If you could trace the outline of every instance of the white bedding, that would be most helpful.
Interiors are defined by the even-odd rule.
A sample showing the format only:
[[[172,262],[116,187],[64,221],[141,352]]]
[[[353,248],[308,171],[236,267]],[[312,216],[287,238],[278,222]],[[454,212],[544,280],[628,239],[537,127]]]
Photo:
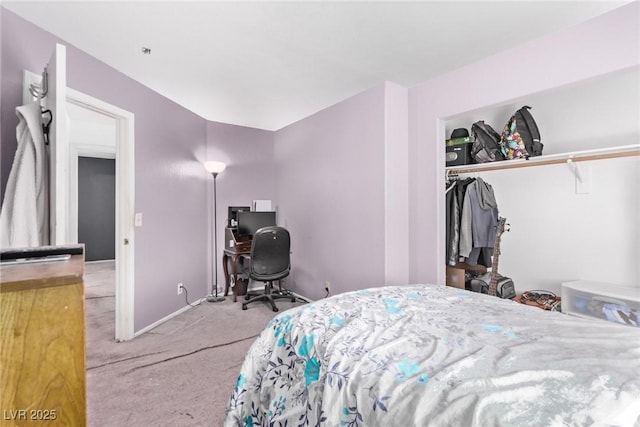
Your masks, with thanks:
[[[374,288],[343,294],[289,310],[274,318],[253,345],[244,362],[228,405],[225,426],[476,426],[499,425],[525,426],[640,425],[640,329],[597,320],[584,319],[538,309],[495,297],[434,285]]]

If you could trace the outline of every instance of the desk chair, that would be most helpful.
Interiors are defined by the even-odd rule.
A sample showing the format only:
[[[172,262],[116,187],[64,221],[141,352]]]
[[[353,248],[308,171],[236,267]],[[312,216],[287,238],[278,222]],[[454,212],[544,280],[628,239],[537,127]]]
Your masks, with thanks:
[[[297,297],[286,291],[273,291],[273,281],[282,279],[288,276],[290,272],[290,234],[286,229],[278,226],[267,226],[259,229],[253,236],[250,257],[244,259],[243,266],[250,279],[265,282],[264,293],[257,295],[247,293],[245,300],[242,304],[242,309],[246,310],[248,304],[257,301],[265,301],[269,302],[274,312],[278,312],[274,299],[287,298],[295,303]]]

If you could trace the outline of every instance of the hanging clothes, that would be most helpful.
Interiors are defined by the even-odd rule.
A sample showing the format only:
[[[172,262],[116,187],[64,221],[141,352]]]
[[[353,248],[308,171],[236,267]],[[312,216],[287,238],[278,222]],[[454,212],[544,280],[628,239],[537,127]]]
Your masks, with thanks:
[[[446,261],[447,265],[455,266],[458,261],[459,222],[458,198],[456,189],[457,185],[457,181],[449,186],[445,192],[446,208],[446,227],[445,231],[446,249]]]
[[[451,188],[446,193],[446,206],[447,210],[446,221],[446,264],[454,266],[460,261],[473,265],[479,264],[491,268],[498,216],[498,208],[492,187],[480,178],[468,178],[455,182],[455,188]]]
[[[468,264],[475,265],[480,264],[491,268],[494,243],[497,229],[498,213],[497,203],[491,186],[479,177],[468,186],[463,205],[461,219],[459,252],[461,257],[465,257]]]
[[[446,207],[447,211],[446,220],[446,239],[447,245],[446,249],[447,265],[454,266],[459,262],[460,221],[465,192],[468,185],[475,181],[474,177],[464,179],[456,179],[446,193]]]
[[[49,194],[48,157],[43,134],[41,109],[38,102],[34,102],[16,108],[16,114],[20,120],[16,130],[17,148],[8,180],[0,214],[0,247],[5,248],[12,248],[42,246],[49,244],[49,215],[48,200]]]

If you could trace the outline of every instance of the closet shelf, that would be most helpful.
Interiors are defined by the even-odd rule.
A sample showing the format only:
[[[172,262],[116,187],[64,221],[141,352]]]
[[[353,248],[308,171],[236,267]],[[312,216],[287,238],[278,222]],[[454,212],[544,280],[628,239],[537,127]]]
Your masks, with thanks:
[[[468,165],[453,166],[445,167],[446,174],[460,174],[486,171],[518,168],[536,166],[564,163],[570,161],[574,162],[614,158],[636,156],[640,155],[640,144],[628,145],[598,149],[580,151],[531,157],[527,160],[523,159],[506,160],[502,161]]]

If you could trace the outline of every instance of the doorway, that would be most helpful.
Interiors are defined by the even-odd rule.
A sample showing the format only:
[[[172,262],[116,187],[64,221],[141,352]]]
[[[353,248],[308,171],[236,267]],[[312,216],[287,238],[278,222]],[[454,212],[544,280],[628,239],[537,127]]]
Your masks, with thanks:
[[[135,247],[133,222],[134,212],[134,120],[133,114],[98,99],[66,87],[66,107],[68,114],[71,131],[83,129],[90,130],[93,136],[81,141],[64,141],[68,150],[64,178],[64,182],[55,184],[65,186],[64,191],[68,195],[66,214],[66,243],[78,243],[78,157],[83,156],[115,159],[115,282],[115,341],[126,341],[134,338],[134,259]],[[29,89],[31,85],[40,86],[41,76],[24,70],[23,81],[23,99],[25,103],[31,101]],[[78,115],[90,119],[73,119],[74,112]]]
[[[78,160],[78,242],[85,245],[85,262],[115,260],[115,159],[108,159],[80,156]]]
[[[115,163],[115,340],[122,341],[133,339],[135,335],[133,322],[134,308],[133,304],[134,286],[134,230],[133,226],[134,208],[134,115],[102,101],[71,89],[67,89],[67,107],[70,119],[69,170],[69,222],[68,229],[74,242],[78,242],[78,163],[80,157],[89,157],[105,159],[114,159]]]

